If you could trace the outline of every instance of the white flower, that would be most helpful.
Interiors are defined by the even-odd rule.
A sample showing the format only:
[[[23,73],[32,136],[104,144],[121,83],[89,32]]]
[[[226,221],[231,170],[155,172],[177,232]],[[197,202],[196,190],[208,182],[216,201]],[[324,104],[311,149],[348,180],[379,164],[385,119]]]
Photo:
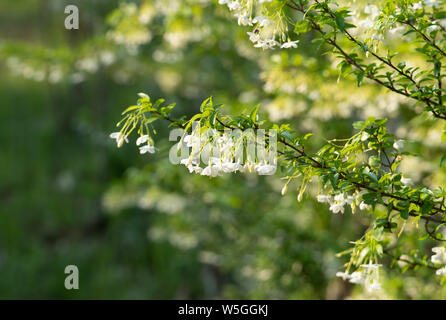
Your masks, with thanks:
[[[361,141],[365,141],[368,140],[368,139],[370,135],[371,134],[366,133],[368,132],[363,132],[361,136]]]
[[[119,136],[120,138],[121,132],[114,132],[110,134],[110,138],[115,139],[117,139]]]
[[[269,21],[267,17],[263,16],[258,16],[251,20],[253,21],[251,22],[258,23],[260,27],[267,27],[269,25],[274,23],[274,22],[270,20]]]
[[[345,200],[344,198],[344,194],[342,192],[341,194],[337,194],[334,198],[334,200],[343,204],[344,204]]]
[[[372,16],[375,17],[378,15],[379,15],[380,12],[377,6],[373,5],[368,5],[364,7],[364,13]]]
[[[259,48],[261,48],[265,50],[265,49],[269,49],[270,48],[268,43],[262,40],[259,40],[258,43],[255,44],[254,47]]]
[[[426,31],[428,32],[426,33],[432,33],[430,32],[436,31],[440,29],[440,26],[436,25],[432,25],[428,27]]]
[[[333,212],[335,214],[340,213],[338,212],[344,213],[344,203],[342,203],[336,202],[338,203],[334,203],[330,206],[329,210]]]
[[[228,173],[236,172],[236,171],[240,170],[241,166],[239,163],[229,162],[223,162],[221,166],[222,166],[222,168],[223,172]]]
[[[199,145],[201,141],[200,137],[193,135],[188,135],[186,136],[185,136],[183,141],[186,143],[187,147],[192,147],[197,146]]]
[[[369,292],[381,290],[382,286],[381,288],[381,283],[379,283],[379,282],[375,280],[373,281],[368,285],[366,287]]]
[[[442,276],[446,277],[446,267],[443,267],[443,268],[436,270],[436,274],[438,275],[442,275]]]
[[[432,263],[439,264],[446,264],[446,248],[444,247],[435,247],[431,250],[436,254],[431,257],[431,259]]]
[[[127,136],[125,136],[120,132],[115,132],[110,134],[110,138],[115,139],[117,144],[118,148],[121,147],[124,141],[127,143],[129,142],[127,138]]]
[[[270,47],[271,48],[276,47],[274,46],[278,46],[280,45],[279,42],[278,42],[274,39],[268,39],[266,40],[265,40]]]
[[[396,140],[398,141],[394,142],[393,147],[394,148],[399,151],[401,151],[404,147],[405,143],[404,140]]]
[[[276,171],[277,167],[274,165],[264,164],[260,164],[255,166],[255,169],[259,175],[273,175]]]
[[[191,166],[199,166],[200,162],[200,157],[198,156],[194,156],[192,155],[188,158],[183,159],[179,162],[189,168]],[[189,171],[191,171],[190,168]],[[196,173],[196,170],[195,171]]]
[[[347,205],[352,205],[355,199],[353,196],[350,195],[349,194],[345,200],[345,203],[349,204]]]
[[[331,203],[332,201],[332,200],[330,195],[318,195],[317,197],[317,201],[321,203]]]
[[[202,170],[201,175],[205,176],[214,177],[218,177],[216,176],[220,175],[220,171],[218,167],[216,166],[209,165]]]
[[[254,162],[248,161],[248,162],[244,164],[245,165],[240,168],[240,171],[244,173],[244,172],[248,172],[251,173],[256,170],[256,164]]]
[[[336,275],[336,277],[339,277],[343,279],[344,280],[350,279],[350,275],[346,272],[337,272]]]
[[[420,2],[413,4],[412,7],[413,10],[419,10],[423,8],[421,0]]]
[[[149,140],[149,136],[147,135],[142,135],[144,136],[140,136],[136,141],[136,145],[138,146],[148,141]]]
[[[349,196],[345,200],[343,192],[340,194],[339,194],[334,197],[334,201],[331,205],[329,209],[331,211],[336,214],[342,212],[340,213],[344,213],[344,208],[345,204],[350,202],[351,204],[353,201],[353,197]]]
[[[281,191],[281,195],[284,196],[287,192],[288,188],[288,184],[289,183],[285,184]]]
[[[260,38],[259,34],[252,32],[247,32],[247,33],[249,36],[250,41],[254,43],[258,42],[260,39]]]
[[[441,4],[437,1],[439,0],[425,0],[424,2],[425,6],[430,7],[439,7]]]
[[[297,42],[298,44],[299,40],[294,41],[288,40],[288,41],[282,44],[281,47],[282,48],[297,48]]]
[[[204,169],[199,166],[189,165],[187,167],[190,173],[194,173],[201,174],[203,170]]]
[[[232,11],[233,10],[237,10],[241,8],[242,6],[239,1],[235,0],[236,1],[228,2],[227,3],[228,8]]]
[[[371,29],[374,25],[374,21],[370,18],[367,18],[358,22],[359,26],[361,26],[363,28],[367,29]]]
[[[352,283],[359,284],[363,285],[365,282],[366,274],[362,272],[356,271],[351,274],[349,282],[350,281]]]
[[[276,40],[272,39],[268,39],[264,40],[258,40],[258,42],[253,46],[257,48],[268,49],[274,49],[274,47],[279,45],[279,44]]]
[[[155,147],[152,145],[146,144],[148,145],[143,146],[139,148],[140,152],[140,154],[144,154],[148,152],[153,154],[154,152],[155,154]]]
[[[360,210],[371,210],[372,208],[372,206],[367,204],[363,201],[362,201],[359,206],[360,208]]]
[[[361,267],[368,269],[373,269],[375,270],[383,266],[381,265],[383,264],[374,264],[371,263],[367,264],[362,264]]]
[[[248,13],[246,12],[242,12],[244,13],[236,13],[235,16],[236,17],[238,18],[238,24],[244,26],[252,26],[253,24],[251,19]]]
[[[229,154],[233,146],[234,148],[234,142],[231,138],[226,135],[223,135],[217,139],[217,143],[219,144],[220,152]],[[231,156],[232,158],[232,153]]]
[[[405,185],[407,186],[412,184],[413,183],[412,179],[408,178],[401,178],[401,182]]]
[[[146,99],[150,99],[150,97],[146,94],[141,92],[137,94],[139,95],[137,96],[141,96],[139,97]]]

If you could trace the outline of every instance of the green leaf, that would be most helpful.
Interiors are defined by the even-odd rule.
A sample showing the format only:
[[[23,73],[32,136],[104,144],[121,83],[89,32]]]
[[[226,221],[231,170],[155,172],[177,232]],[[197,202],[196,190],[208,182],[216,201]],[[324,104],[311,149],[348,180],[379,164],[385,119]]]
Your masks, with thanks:
[[[401,219],[402,217],[405,221],[406,220],[409,218],[409,212],[407,209],[400,212]]]
[[[290,132],[288,131],[283,131],[285,132],[281,132],[280,135],[290,141],[294,143],[294,140]]]
[[[365,75],[363,71],[358,70],[356,73],[357,82],[357,86],[360,87],[362,83],[363,82],[364,76]]]
[[[422,205],[421,209],[421,213],[424,214],[426,214],[430,212],[433,207],[433,203],[431,202],[426,202]]]
[[[336,15],[336,23],[338,27],[341,31],[344,31],[345,29],[345,22],[344,18],[338,15]]]
[[[373,180],[373,181],[378,182],[378,180],[376,174],[373,172],[365,172],[365,174]]]
[[[159,116],[157,115],[153,115],[149,118],[148,118],[146,123],[149,124],[157,120],[158,118],[159,120]]]
[[[260,104],[258,105],[252,110],[250,114],[250,118],[254,123],[258,121],[258,113],[257,115],[260,105]]]
[[[363,129],[364,125],[364,121],[357,121],[353,123],[353,128],[358,129],[356,130],[360,130]]]
[[[137,105],[133,105],[135,106],[131,106],[126,109],[122,112],[122,116],[123,115],[133,110],[139,109],[141,107]]]
[[[337,184],[339,177],[339,173],[337,173],[333,175],[329,175],[329,178],[333,188],[336,189],[337,189]]]
[[[444,161],[446,161],[446,155],[443,155],[442,159],[441,157],[440,165],[440,169],[443,165]]]

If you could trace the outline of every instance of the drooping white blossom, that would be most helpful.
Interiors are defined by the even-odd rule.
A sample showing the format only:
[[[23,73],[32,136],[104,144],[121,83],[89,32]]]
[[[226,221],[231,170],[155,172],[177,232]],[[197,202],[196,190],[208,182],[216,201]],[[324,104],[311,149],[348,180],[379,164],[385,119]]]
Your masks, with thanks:
[[[362,200],[359,206],[361,211],[362,210],[371,210],[372,208],[372,206],[367,204],[363,201]]]
[[[367,285],[366,286],[367,291],[371,292],[373,291],[377,291],[381,290],[382,287],[380,282],[379,282],[375,280],[373,281]]]
[[[125,135],[120,132],[115,132],[110,134],[110,138],[115,139],[113,140],[117,140],[116,141],[118,148],[122,146],[124,142],[124,140],[127,144],[129,141],[126,135]]]
[[[259,175],[270,175],[274,174],[276,170],[276,166],[268,164],[259,164],[261,165],[257,165],[255,169]]]
[[[366,273],[359,271],[355,271],[350,275],[349,282],[356,284],[364,285],[365,283],[366,277]]]
[[[343,279],[343,280],[347,280],[350,279],[350,274],[349,274],[346,272],[337,272],[336,275],[336,277],[339,277]]]
[[[441,268],[437,270],[436,271],[436,275],[440,275],[444,277],[446,277],[446,267],[442,267],[444,268]]]
[[[138,138],[136,141],[136,145],[138,146],[148,141],[149,140],[149,136],[147,135],[143,135],[139,137]]]
[[[253,25],[253,21],[252,21],[250,16],[248,12],[246,11],[243,12],[234,14],[236,15],[234,16],[238,18],[238,24],[242,26],[251,26]]]
[[[294,41],[288,40],[288,41],[282,44],[281,47],[282,48],[297,48],[297,42],[298,44],[299,40]]]
[[[432,263],[439,264],[446,264],[446,248],[444,247],[435,247],[431,249],[435,253],[431,258]]]
[[[152,145],[149,144],[145,145],[139,148],[140,152],[140,154],[151,153],[151,154],[155,153],[155,147]]]
[[[201,175],[206,176],[212,177],[216,177],[220,175],[221,175],[221,173],[218,167],[218,166],[210,164],[202,170]]]
[[[396,140],[398,141],[394,142],[393,147],[394,148],[399,151],[402,151],[405,145],[405,144],[404,140]]]
[[[322,194],[317,196],[317,201],[321,203],[331,203],[332,201],[332,197],[328,195],[322,195]]]

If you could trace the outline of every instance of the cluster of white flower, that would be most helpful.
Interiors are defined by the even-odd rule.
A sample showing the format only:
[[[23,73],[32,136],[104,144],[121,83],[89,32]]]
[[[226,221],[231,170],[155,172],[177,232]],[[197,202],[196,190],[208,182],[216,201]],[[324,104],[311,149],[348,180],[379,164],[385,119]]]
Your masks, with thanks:
[[[380,264],[374,264],[370,263],[361,265],[359,271],[356,271],[350,274],[347,272],[337,272],[336,276],[341,278],[344,280],[349,280],[350,283],[362,285],[366,287],[367,291],[371,292],[373,291],[377,291],[381,289],[381,284],[379,281],[379,267],[383,266]]]
[[[436,273],[437,275],[441,275],[445,277],[446,277],[446,248],[444,247],[435,247],[431,250],[435,253],[431,258],[432,263],[442,265],[443,267],[437,270]]]
[[[358,20],[358,25],[366,29],[370,29],[374,27],[375,20],[381,13],[377,6],[373,5],[368,5],[364,7],[364,12],[367,16],[367,18],[363,19]]]
[[[364,34],[372,40],[382,41],[386,41],[383,33],[386,28],[382,28],[378,18],[383,12],[375,5],[367,5],[361,9],[352,4],[353,11],[350,17],[351,21],[354,25],[358,26],[358,30],[354,31],[357,35]],[[424,10],[427,8],[436,8],[439,6],[439,2],[435,0],[425,0],[412,4],[409,8],[415,11],[420,10]],[[399,37],[406,27],[400,25],[391,23],[388,29],[389,35],[388,39],[395,37]],[[439,23],[440,24],[446,23],[441,21],[434,21],[432,25],[427,28],[427,32],[430,34],[432,32],[440,29]],[[395,8],[395,14],[401,14],[401,8]],[[391,19],[388,21],[395,21]]]
[[[192,151],[189,157],[181,160],[180,163],[184,165],[188,168],[189,172],[211,177],[215,177],[220,176],[224,173],[247,172],[251,173],[255,172],[261,175],[271,175],[275,173],[277,166],[266,161],[261,161],[257,163],[254,158],[247,156],[248,159],[243,164],[241,159],[237,157],[237,151],[235,138],[226,133],[217,138],[213,143],[202,136],[197,135],[193,132],[192,134],[185,136],[183,140],[187,147],[192,148]],[[203,168],[200,166],[203,149],[207,146],[211,147],[206,151],[212,156],[208,157],[207,166]]]
[[[293,41],[289,40],[281,44],[273,38],[269,39],[262,39],[262,38],[259,31],[254,31],[256,32],[246,32],[249,36],[250,41],[254,43],[254,47],[258,48],[267,49],[273,49],[277,47],[283,48],[284,49],[293,48],[297,48],[297,43],[300,41],[298,40]]]
[[[334,196],[328,195],[323,195],[321,194],[317,196],[317,201],[322,203],[326,203],[330,204],[329,210],[336,214],[339,213],[344,213],[344,209],[345,205],[350,205],[353,211],[356,204],[362,210],[368,210],[372,209],[372,206],[367,204],[361,200],[363,192],[357,192],[354,196],[341,193]]]
[[[421,10],[425,10],[428,8],[440,8],[441,6],[441,1],[435,0],[427,0],[423,1],[420,1],[411,5],[410,8],[415,11]],[[440,30],[440,25],[444,27],[446,24],[446,19],[440,19],[442,20],[432,22],[432,25],[427,28],[427,33],[429,34],[434,31]]]
[[[267,49],[284,48],[282,49],[297,48],[297,44],[300,40],[292,41],[289,39],[285,42],[286,36],[282,29],[276,25],[278,24],[264,15],[260,15],[253,17],[253,3],[244,3],[237,0],[219,0],[219,4],[228,6],[229,10],[236,12],[235,16],[238,20],[238,24],[242,26],[255,26],[254,32],[248,32],[250,41],[254,43],[254,47],[258,48]],[[272,0],[258,0],[259,5],[272,2]],[[282,35],[278,38],[283,40],[284,42],[282,43],[276,40],[276,34],[278,33]]]
[[[437,8],[441,7],[442,3],[442,1],[436,0],[425,0],[422,2],[418,2],[418,5],[421,6],[423,5],[420,3],[423,3],[425,7],[432,8]]]
[[[140,154],[151,153],[155,153],[155,148],[153,144],[153,142],[148,135],[141,135],[136,141],[136,145],[139,146],[143,144],[147,143],[146,145],[139,147],[140,153]],[[122,146],[124,142],[128,143],[129,141],[127,135],[125,135],[121,132],[115,132],[110,134],[110,138],[111,138],[117,141],[116,142],[118,148]]]

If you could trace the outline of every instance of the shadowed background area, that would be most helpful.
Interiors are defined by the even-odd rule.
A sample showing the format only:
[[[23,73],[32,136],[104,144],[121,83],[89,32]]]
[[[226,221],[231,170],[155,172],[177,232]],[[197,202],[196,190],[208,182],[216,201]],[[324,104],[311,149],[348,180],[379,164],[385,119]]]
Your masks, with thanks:
[[[337,83],[337,71],[332,61],[313,45],[311,33],[301,40],[299,48],[285,51],[263,51],[254,48],[245,35],[251,29],[239,27],[227,9],[209,0],[162,1],[58,0],[2,0],[0,4],[0,209],[0,298],[134,299],[213,298],[300,299],[385,298],[439,298],[445,294],[428,273],[406,274],[404,278],[385,273],[385,295],[375,296],[334,277],[346,261],[335,256],[363,234],[371,218],[363,214],[332,215],[325,205],[316,202],[317,184],[298,202],[299,183],[290,184],[288,194],[281,196],[283,184],[280,175],[265,177],[239,174],[227,175],[215,179],[189,174],[186,168],[172,165],[168,161],[169,147],[167,123],[157,123],[156,154],[141,156],[133,142],[118,150],[109,137],[123,109],[136,101],[138,92],[145,92],[155,99],[161,97],[177,104],[175,116],[190,116],[198,111],[202,100],[212,95],[217,102],[226,104],[226,112],[236,113],[261,103],[260,116],[275,121],[288,121],[299,134],[314,132],[310,147],[316,149],[326,138],[351,136],[351,122],[371,116],[418,121],[420,142],[435,127],[427,120],[413,120],[415,115],[402,101],[372,85],[357,88],[353,78]],[[81,290],[71,291],[64,289],[64,267],[71,264],[79,267]],[[67,4],[76,4],[80,12],[80,30],[66,30],[64,9]],[[412,129],[396,120],[391,122],[392,131],[408,132]],[[422,155],[424,147],[421,142],[415,146]],[[412,245],[418,246],[415,234]]]

